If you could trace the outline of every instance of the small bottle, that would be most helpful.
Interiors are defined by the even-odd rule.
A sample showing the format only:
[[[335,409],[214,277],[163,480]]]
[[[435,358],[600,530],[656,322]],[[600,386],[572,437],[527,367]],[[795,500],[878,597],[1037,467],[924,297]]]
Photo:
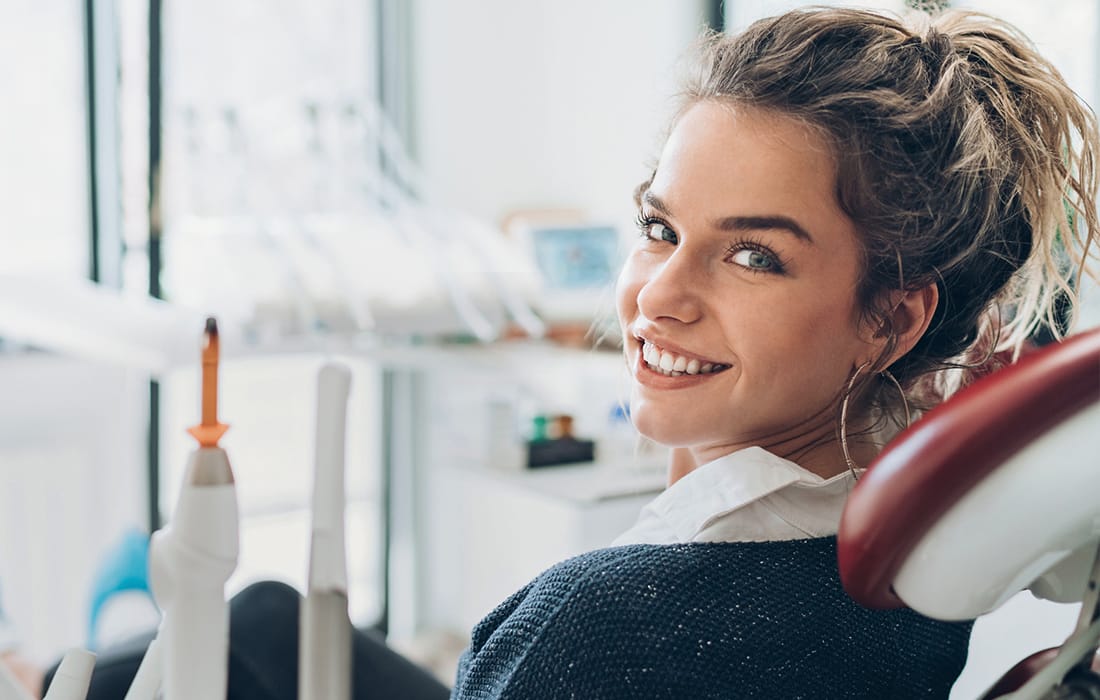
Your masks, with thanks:
[[[548,416],[543,414],[538,414],[533,417],[531,423],[530,442],[539,442],[551,439],[550,428],[550,421]]]
[[[557,426],[556,437],[559,439],[574,439],[573,428],[574,420],[573,416],[566,414],[556,416],[555,422]]]

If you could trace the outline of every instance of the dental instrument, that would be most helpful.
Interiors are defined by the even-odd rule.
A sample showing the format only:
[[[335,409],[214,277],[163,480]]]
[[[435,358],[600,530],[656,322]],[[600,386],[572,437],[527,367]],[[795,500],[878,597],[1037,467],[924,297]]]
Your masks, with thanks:
[[[87,695],[96,657],[94,653],[77,647],[66,652],[53,678],[48,691],[42,700],[84,700]]]
[[[347,366],[329,362],[319,370],[316,417],[315,454],[315,475],[312,505],[312,528],[308,591],[301,610],[299,653],[299,700],[349,700],[351,696],[351,623],[348,615],[347,574],[344,515],[345,511],[345,489],[344,485],[346,414],[351,375]]]
[[[123,700],[150,700],[156,697],[160,687],[162,678],[162,664],[161,643],[159,638],[154,638],[147,648],[136,673]]]
[[[202,356],[202,422],[188,430],[200,444],[189,459],[172,523],[153,534],[150,546],[150,570],[153,595],[163,614],[156,642],[145,655],[159,655],[163,700],[185,700],[225,698],[227,692],[229,613],[224,586],[236,567],[239,548],[239,517],[233,473],[226,452],[217,443],[228,427],[217,420],[217,394],[219,351],[218,329],[214,318],[207,318]],[[152,687],[157,669],[153,666],[147,674],[138,673],[144,686]]]

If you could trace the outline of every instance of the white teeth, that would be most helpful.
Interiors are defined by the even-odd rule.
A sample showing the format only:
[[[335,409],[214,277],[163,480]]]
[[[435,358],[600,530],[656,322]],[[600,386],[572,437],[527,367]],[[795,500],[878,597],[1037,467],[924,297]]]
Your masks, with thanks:
[[[667,372],[673,370],[675,361],[674,357],[666,351],[661,354],[659,365],[661,369]]]
[[[647,365],[652,369],[668,376],[676,376],[702,374],[725,369],[727,365],[706,362],[675,355],[669,352],[660,350],[648,342],[644,342],[642,348],[642,356]]]

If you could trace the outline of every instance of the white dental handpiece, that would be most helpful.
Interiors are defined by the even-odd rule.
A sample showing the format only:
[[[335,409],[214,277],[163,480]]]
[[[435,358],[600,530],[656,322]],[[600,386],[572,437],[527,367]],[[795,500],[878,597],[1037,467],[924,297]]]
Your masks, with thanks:
[[[307,595],[302,605],[299,647],[299,700],[348,700],[351,696],[351,624],[348,616],[345,532],[345,489],[344,485],[346,417],[347,401],[350,385],[350,370],[344,365],[329,362],[321,368],[318,377],[315,480],[312,507],[312,531]]]
[[[160,652],[160,643],[159,636],[151,642],[144,655],[137,671],[123,700],[152,700],[160,688],[163,677],[163,663]]]
[[[238,510],[232,472],[225,451],[218,447],[202,447],[191,454],[172,524],[154,534],[150,546],[151,583],[154,596],[163,613],[158,638],[161,648],[164,700],[218,699],[226,697],[228,660],[229,608],[224,586],[236,566],[238,551]]]
[[[214,319],[207,320],[202,358],[202,423],[188,430],[200,444],[188,461],[172,522],[154,534],[150,543],[150,581],[153,595],[163,615],[156,639],[148,650],[127,699],[150,700],[159,681],[164,700],[216,700],[227,697],[229,610],[224,587],[236,566],[239,548],[239,517],[233,473],[226,453],[217,443],[228,427],[217,420],[218,333]]]
[[[75,648],[66,652],[52,680],[48,691],[43,700],[85,700],[89,689],[91,678],[95,663],[96,655],[83,649]]]

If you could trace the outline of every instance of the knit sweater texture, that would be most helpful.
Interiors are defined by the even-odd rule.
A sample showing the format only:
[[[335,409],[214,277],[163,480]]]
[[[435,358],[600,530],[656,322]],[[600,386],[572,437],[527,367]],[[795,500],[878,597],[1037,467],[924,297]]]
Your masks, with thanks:
[[[946,698],[965,661],[972,622],[951,623],[932,620],[907,609],[876,611],[860,607],[845,594],[838,575],[835,537],[791,541],[631,545],[594,551],[555,565],[495,609],[473,630],[471,644],[460,660],[452,700],[661,699],[690,700],[743,698],[794,699],[861,698],[879,700]]]

